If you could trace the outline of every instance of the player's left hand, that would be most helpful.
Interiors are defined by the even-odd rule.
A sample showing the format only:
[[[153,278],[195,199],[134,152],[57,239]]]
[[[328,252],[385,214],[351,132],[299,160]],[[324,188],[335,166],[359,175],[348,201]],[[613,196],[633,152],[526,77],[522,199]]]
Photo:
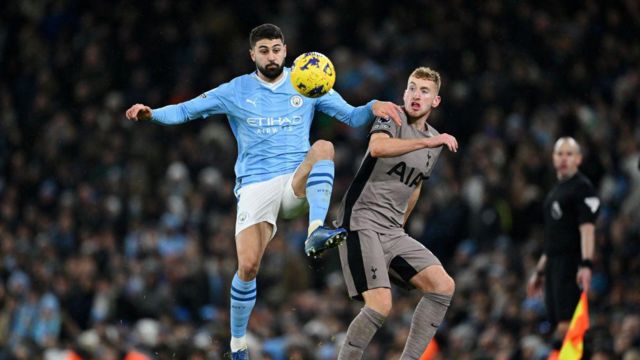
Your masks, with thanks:
[[[392,119],[398,126],[402,126],[402,122],[400,114],[403,111],[401,107],[391,102],[381,101],[375,101],[372,106],[372,111],[375,116],[387,119]]]
[[[578,285],[581,289],[587,293],[589,292],[592,276],[592,270],[588,267],[580,267],[577,274],[577,281]]]

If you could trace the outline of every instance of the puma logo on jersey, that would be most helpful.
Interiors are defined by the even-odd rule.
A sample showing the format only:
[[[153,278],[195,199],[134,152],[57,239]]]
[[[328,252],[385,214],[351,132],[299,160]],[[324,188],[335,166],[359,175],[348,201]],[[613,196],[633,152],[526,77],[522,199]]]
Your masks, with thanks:
[[[399,176],[401,182],[410,187],[413,187],[421,183],[422,180],[428,178],[415,168],[407,166],[405,162],[400,162],[392,167],[387,173],[387,174],[392,176],[395,175]]]
[[[252,104],[255,108],[256,106],[256,101],[251,99],[246,99],[246,102]]]
[[[598,210],[600,203],[599,199],[596,197],[588,197],[584,199],[585,204],[589,207],[592,213],[596,213],[597,209]]]

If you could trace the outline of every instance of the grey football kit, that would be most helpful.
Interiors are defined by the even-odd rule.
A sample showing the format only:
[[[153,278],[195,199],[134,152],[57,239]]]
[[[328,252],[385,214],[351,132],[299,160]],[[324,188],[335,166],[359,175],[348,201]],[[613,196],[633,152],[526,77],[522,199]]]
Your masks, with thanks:
[[[428,179],[443,147],[416,150],[400,156],[385,158],[375,158],[367,151],[358,171],[342,201],[335,224],[348,230],[348,239],[338,247],[344,276],[350,297],[360,299],[363,291],[383,287],[390,288],[390,281],[406,288],[412,288],[409,280],[426,267],[440,264],[439,260],[419,242],[406,234],[403,227],[404,217],[412,194],[422,181]],[[425,129],[419,130],[408,124],[406,115],[402,113],[403,126],[397,126],[393,121],[382,118],[376,118],[369,134],[383,132],[393,138],[412,139],[433,137],[439,134],[434,128],[427,124]]]

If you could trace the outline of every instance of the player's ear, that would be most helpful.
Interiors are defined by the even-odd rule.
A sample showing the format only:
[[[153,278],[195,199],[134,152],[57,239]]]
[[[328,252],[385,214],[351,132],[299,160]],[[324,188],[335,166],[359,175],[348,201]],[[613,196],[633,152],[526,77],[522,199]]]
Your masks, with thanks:
[[[255,52],[254,49],[249,49],[250,56],[252,61],[255,62],[256,60],[255,56]]]
[[[438,107],[441,102],[441,98],[438,94],[436,97],[435,96],[432,102],[432,107],[434,108]]]

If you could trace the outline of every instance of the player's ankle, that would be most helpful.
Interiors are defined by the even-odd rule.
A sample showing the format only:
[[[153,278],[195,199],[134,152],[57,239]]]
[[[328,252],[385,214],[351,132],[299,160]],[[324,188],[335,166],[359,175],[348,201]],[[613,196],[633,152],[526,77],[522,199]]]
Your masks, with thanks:
[[[311,222],[310,223],[308,229],[308,235],[309,235],[319,227],[323,225],[323,222],[320,220],[315,220]]]
[[[230,346],[232,352],[236,352],[240,350],[248,348],[247,344],[246,335],[239,338],[233,337],[232,335],[231,339]]]

